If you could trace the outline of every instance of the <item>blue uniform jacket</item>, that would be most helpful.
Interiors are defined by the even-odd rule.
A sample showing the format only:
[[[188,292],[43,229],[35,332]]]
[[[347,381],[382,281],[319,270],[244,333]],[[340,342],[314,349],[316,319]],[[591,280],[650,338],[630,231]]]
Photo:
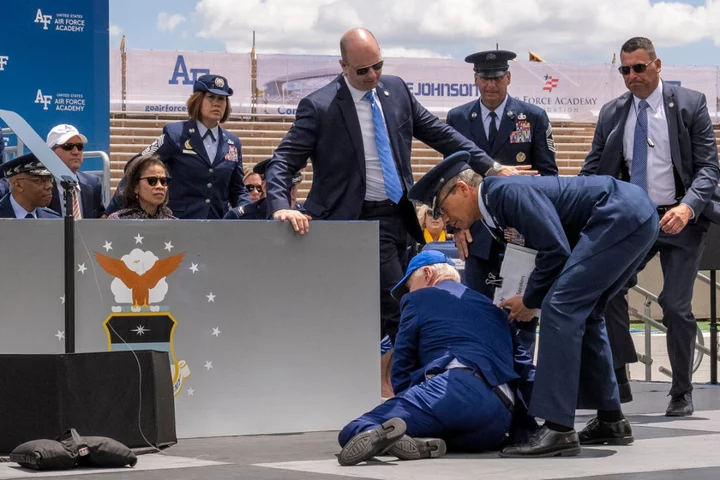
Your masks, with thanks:
[[[480,100],[475,100],[450,110],[447,117],[447,123],[486,152],[496,161],[504,165],[513,166],[530,165],[542,175],[558,175],[555,154],[555,148],[551,125],[547,113],[541,108],[516,99],[508,95],[497,136],[494,145],[489,145],[483,124]],[[476,222],[471,230],[473,241],[470,245],[470,254],[487,260],[490,255],[492,239],[480,222]],[[522,131],[529,129],[530,135],[517,135],[519,121]]]
[[[695,212],[697,220],[701,213],[715,223],[720,223],[720,191],[717,186],[720,173],[716,140],[705,97],[702,93],[663,82],[663,100],[668,126],[671,155],[676,186],[677,200],[688,205]],[[623,150],[623,140],[626,121],[632,107],[633,96],[630,92],[626,93],[604,105],[600,111],[591,150],[579,175],[608,175],[625,180],[630,180]]]
[[[304,206],[308,214],[316,219],[339,220],[357,220],[361,214],[366,191],[365,156],[360,125],[352,96],[341,74],[330,83],[302,99],[298,105],[295,122],[276,150],[268,166],[266,176],[270,216],[279,209],[289,209],[287,193],[290,189],[292,176],[306,166],[308,159],[312,157],[313,183]],[[474,168],[485,171],[492,166],[492,160],[472,143],[445,124],[419,104],[401,78],[384,74],[376,90],[382,108],[394,159],[405,191],[412,187],[411,148],[413,136],[446,156],[460,150],[470,151]],[[402,217],[409,232],[419,243],[425,243],[412,204],[404,197],[400,204]]]
[[[230,209],[224,217],[224,219],[235,220],[266,220],[267,216],[266,207],[267,203],[265,197],[253,203],[246,205]]]
[[[6,194],[0,201],[0,218],[16,218],[10,199],[10,194]],[[36,214],[39,219],[57,219],[61,218],[59,214],[48,208],[41,207],[36,209]]]
[[[566,177],[513,176],[509,177],[489,177],[484,179],[481,185],[481,198],[497,228],[513,227],[525,237],[525,246],[538,251],[535,268],[528,281],[523,300],[527,308],[540,308],[543,298],[561,271],[568,269],[595,253],[614,246],[652,217],[656,208],[643,189],[634,185],[616,180],[608,176]],[[582,251],[572,251],[582,235],[592,240]]]
[[[169,187],[169,206],[174,216],[180,219],[222,219],[229,209],[228,205],[234,207],[250,203],[249,195],[243,183],[243,172],[240,139],[221,127],[220,132],[217,154],[213,160],[208,158],[195,121],[191,120],[166,125],[161,136],[150,145],[142,154],[155,154],[161,157],[165,163],[172,180]],[[105,214],[110,214],[119,208],[114,197]]]
[[[98,176],[78,171],[77,176],[80,187],[80,200],[84,219],[94,219],[102,217],[105,212],[105,208],[103,204],[102,182]],[[62,212],[61,202],[57,187],[53,187],[53,197],[49,207],[53,210],[58,213]]]
[[[454,358],[473,370],[482,372],[491,386],[501,385],[519,378],[513,368],[513,347],[510,326],[505,313],[484,296],[456,282],[444,281],[433,287],[420,289],[404,295],[401,304],[402,314],[393,354],[392,385],[396,394],[425,381],[426,373],[440,373]]]

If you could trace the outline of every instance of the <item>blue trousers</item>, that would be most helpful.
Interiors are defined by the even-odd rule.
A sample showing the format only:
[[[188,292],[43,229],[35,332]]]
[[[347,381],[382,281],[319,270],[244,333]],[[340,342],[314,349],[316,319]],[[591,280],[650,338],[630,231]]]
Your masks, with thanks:
[[[498,397],[484,381],[474,376],[472,371],[464,369],[452,369],[410,388],[346,425],[339,434],[338,441],[342,447],[355,436],[365,431],[376,428],[389,419],[397,417],[402,418],[407,425],[406,434],[412,437],[424,437],[443,438],[451,451],[476,452],[498,448],[505,439],[511,424],[511,414]]]
[[[569,427],[573,427],[576,408],[604,410],[621,410],[619,395],[613,368],[613,362],[603,315],[608,301],[623,287],[640,265],[656,239],[659,228],[657,215],[653,215],[648,221],[621,241],[599,250],[597,241],[607,227],[600,218],[596,227],[590,223],[583,231],[563,270],[553,284],[542,303],[542,327],[540,333],[537,367],[529,414]]]

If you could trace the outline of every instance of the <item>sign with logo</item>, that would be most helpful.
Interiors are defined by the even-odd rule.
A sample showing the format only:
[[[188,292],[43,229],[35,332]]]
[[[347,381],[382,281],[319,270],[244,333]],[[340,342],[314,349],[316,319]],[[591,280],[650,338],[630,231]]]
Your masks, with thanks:
[[[64,123],[73,125],[89,139],[87,150],[109,151],[109,0],[9,0],[3,3],[3,26],[0,30],[0,91],[2,95],[2,108],[16,112],[26,120],[44,139],[53,126]],[[85,159],[82,170],[102,170],[101,159]],[[15,145],[16,139],[11,135],[9,142]]]

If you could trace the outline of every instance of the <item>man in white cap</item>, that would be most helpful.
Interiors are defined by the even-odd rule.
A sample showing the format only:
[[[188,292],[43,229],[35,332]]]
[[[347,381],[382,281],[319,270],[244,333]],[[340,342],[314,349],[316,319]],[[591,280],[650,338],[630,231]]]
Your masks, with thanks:
[[[83,161],[83,152],[88,139],[77,130],[73,125],[61,124],[54,127],[48,134],[46,143],[78,178],[77,194],[74,202],[72,215],[77,219],[86,218],[101,218],[105,212],[105,208],[103,204],[102,183],[97,176],[85,173],[80,171]],[[53,198],[49,207],[64,216],[65,212],[65,194],[61,185],[57,185],[53,190]]]

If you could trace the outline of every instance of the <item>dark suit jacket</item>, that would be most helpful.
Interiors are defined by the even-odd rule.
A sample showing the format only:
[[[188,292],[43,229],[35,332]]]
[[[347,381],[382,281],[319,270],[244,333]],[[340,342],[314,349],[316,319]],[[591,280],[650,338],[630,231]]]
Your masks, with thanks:
[[[290,208],[287,196],[293,174],[306,166],[308,158],[312,158],[313,172],[313,183],[304,206],[308,214],[317,219],[354,220],[360,217],[366,190],[365,157],[360,126],[352,96],[341,74],[331,83],[302,99],[298,106],[295,122],[276,150],[267,168],[268,216],[280,209]],[[412,187],[411,146],[413,136],[447,156],[459,150],[469,150],[476,170],[486,172],[492,165],[492,160],[476,146],[430,113],[418,103],[402,79],[385,74],[376,90],[385,117],[394,159],[405,191]],[[401,202],[402,215],[409,232],[418,242],[425,243],[412,205],[404,196]]]
[[[6,194],[0,201],[0,218],[10,218],[14,219],[17,218],[13,209],[10,199],[10,194]],[[47,208],[40,207],[36,209],[36,214],[39,219],[56,219],[60,218],[59,214]]]
[[[663,83],[663,93],[665,113],[667,118],[672,160],[678,201],[688,205],[695,213],[697,218],[700,214],[709,212],[713,207],[707,205],[718,186],[720,174],[716,141],[711,120],[709,115],[705,96],[701,93],[684,88]],[[630,180],[623,150],[623,139],[626,120],[632,107],[633,96],[629,91],[601,108],[591,150],[579,175],[609,175],[624,180]]]
[[[512,227],[525,237],[525,246],[538,251],[534,269],[528,280],[523,302],[529,308],[540,308],[543,299],[560,272],[568,269],[598,252],[614,247],[652,217],[656,211],[656,207],[640,187],[605,176],[580,177],[522,176],[507,177],[487,177],[482,183],[482,199],[495,225],[502,229]],[[581,234],[593,242],[585,242],[582,251],[575,249]]]
[[[503,385],[519,378],[513,368],[513,350],[511,330],[505,313],[484,296],[456,282],[444,281],[433,287],[420,289],[404,295],[401,302],[402,314],[393,355],[392,380],[394,391],[398,394],[410,387],[423,382],[427,373],[440,373],[454,358],[473,370],[482,372],[491,386]]]
[[[88,219],[93,219],[100,218],[105,212],[103,201],[102,183],[99,177],[78,170],[77,176],[80,187],[80,198],[83,218]],[[61,202],[57,187],[53,187],[53,197],[50,204],[50,208],[58,213],[62,213]]]
[[[558,170],[555,158],[555,149],[551,126],[546,112],[541,108],[508,96],[498,132],[494,145],[490,145],[485,132],[479,100],[475,100],[450,110],[447,117],[447,123],[486,152],[496,161],[504,165],[514,166],[521,165],[530,165],[542,175],[558,175]],[[517,131],[517,125],[519,121],[527,122],[531,131],[531,141],[523,142],[512,141],[511,135]]]

